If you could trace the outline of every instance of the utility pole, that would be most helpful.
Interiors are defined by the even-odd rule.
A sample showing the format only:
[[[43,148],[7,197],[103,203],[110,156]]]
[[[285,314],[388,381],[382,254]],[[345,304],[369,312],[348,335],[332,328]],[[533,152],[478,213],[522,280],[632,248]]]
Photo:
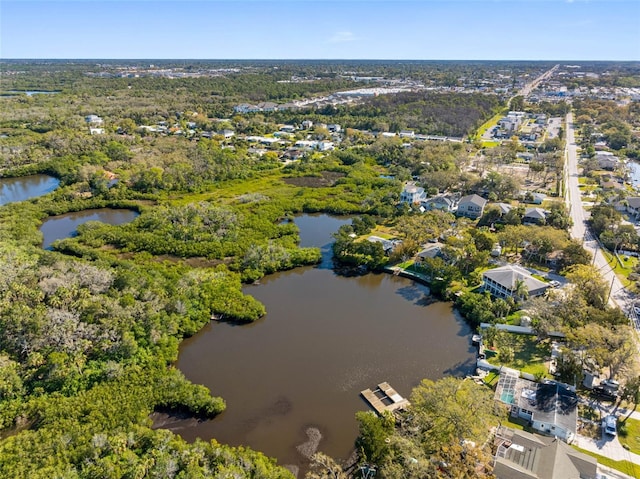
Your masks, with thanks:
[[[605,304],[608,304],[610,299],[613,287],[614,282],[616,277],[615,278],[615,273],[616,272],[612,271],[613,274],[611,284],[609,290],[609,291]]]

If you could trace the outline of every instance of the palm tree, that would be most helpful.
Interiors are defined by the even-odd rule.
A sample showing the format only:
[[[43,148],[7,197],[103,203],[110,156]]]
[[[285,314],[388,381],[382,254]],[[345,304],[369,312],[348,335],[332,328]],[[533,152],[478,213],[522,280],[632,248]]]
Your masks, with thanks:
[[[529,295],[528,287],[523,279],[517,279],[514,286],[513,290],[513,294],[514,298],[518,303],[523,301],[527,299]]]

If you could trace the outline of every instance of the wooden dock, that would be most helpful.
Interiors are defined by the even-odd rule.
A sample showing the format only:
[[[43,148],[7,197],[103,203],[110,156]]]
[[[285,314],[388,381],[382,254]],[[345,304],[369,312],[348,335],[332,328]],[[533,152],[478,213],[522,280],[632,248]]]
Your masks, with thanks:
[[[386,411],[392,412],[396,410],[401,409],[409,405],[409,401],[398,394],[387,382],[379,383],[375,390],[367,389],[361,392],[361,394],[367,402],[377,413],[381,415]]]

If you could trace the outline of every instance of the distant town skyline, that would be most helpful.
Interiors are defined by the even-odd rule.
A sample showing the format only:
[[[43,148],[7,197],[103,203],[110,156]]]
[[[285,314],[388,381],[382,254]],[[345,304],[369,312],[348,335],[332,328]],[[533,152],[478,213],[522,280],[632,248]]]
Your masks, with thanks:
[[[282,1],[254,0],[225,1],[217,0],[175,1],[161,0],[120,1],[116,0],[32,1],[28,0],[1,0],[0,5],[0,58],[73,59],[338,59],[441,60],[583,60],[640,61],[640,0],[412,0]]]

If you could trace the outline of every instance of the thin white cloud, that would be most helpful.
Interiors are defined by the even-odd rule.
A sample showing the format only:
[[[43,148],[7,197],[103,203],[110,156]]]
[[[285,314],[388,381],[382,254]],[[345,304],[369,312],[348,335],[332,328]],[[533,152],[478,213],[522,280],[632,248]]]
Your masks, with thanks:
[[[328,40],[329,43],[342,43],[351,42],[357,39],[353,32],[347,31],[340,31],[333,34]]]

